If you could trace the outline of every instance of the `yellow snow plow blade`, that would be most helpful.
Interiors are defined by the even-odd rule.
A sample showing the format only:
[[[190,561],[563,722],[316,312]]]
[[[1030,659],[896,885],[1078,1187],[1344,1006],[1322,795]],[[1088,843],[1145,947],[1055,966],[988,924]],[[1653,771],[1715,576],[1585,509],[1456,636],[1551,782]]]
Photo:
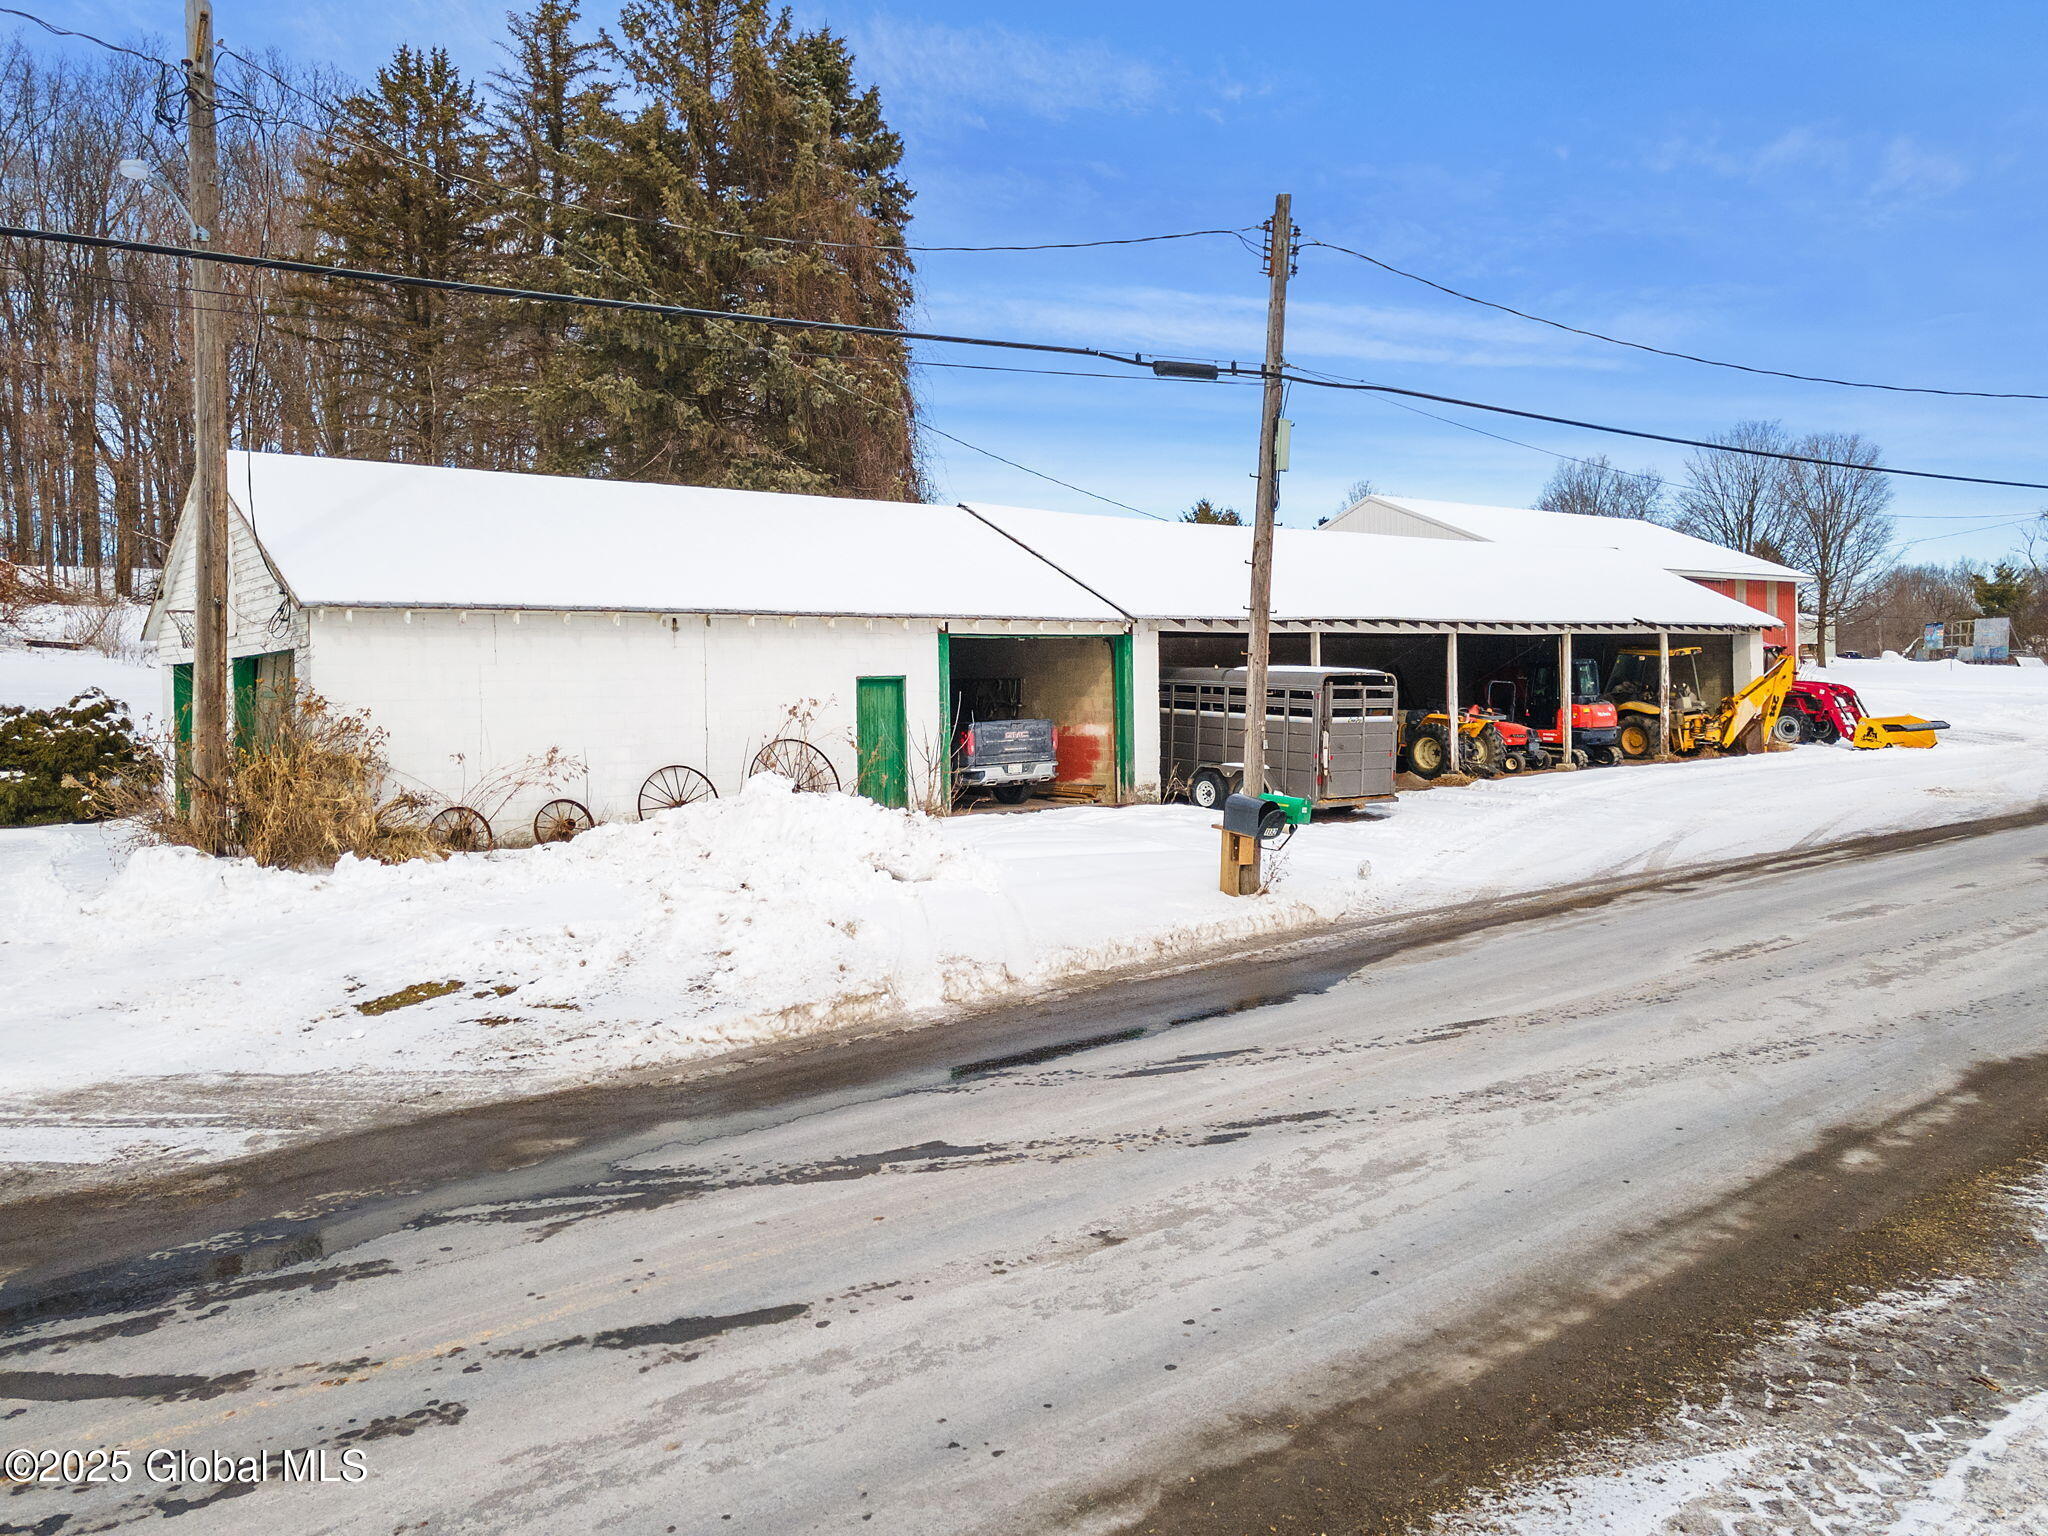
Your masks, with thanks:
[[[1950,728],[1948,722],[1926,720],[1916,716],[1903,715],[1888,717],[1865,717],[1858,724],[1851,740],[1852,747],[1870,749],[1892,747],[1930,748],[1937,744],[1937,732]]]

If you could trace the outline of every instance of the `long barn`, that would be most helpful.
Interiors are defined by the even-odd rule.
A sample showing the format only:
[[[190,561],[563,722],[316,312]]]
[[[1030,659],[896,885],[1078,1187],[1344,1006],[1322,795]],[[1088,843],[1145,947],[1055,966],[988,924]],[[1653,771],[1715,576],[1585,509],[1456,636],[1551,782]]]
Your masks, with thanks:
[[[1158,672],[1165,665],[1235,665],[1245,651],[1248,530],[965,504],[947,507],[238,452],[230,463],[230,653],[243,722],[265,685],[300,684],[381,727],[396,776],[432,800],[481,805],[503,838],[516,841],[543,800],[566,794],[602,820],[634,817],[670,770],[688,769],[725,793],[764,764],[896,804],[943,806],[957,701],[976,690],[1002,690],[1023,714],[1056,721],[1064,795],[1115,803],[1159,797]],[[1275,661],[1393,670],[1415,706],[1473,698],[1487,668],[1516,654],[1561,657],[1635,638],[1696,643],[1729,687],[1755,676],[1772,616],[1614,550],[1558,552],[1438,539],[1360,539],[1281,529],[1275,555]],[[193,571],[189,517],[174,541],[146,631],[165,669],[165,714],[183,723],[190,710]],[[553,783],[527,782],[529,766],[553,753],[574,764]]]

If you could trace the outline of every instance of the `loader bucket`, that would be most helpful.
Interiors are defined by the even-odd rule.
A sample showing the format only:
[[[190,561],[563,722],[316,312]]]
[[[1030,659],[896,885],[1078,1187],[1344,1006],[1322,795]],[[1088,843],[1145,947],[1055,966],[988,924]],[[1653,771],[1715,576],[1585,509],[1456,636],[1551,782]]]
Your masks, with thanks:
[[[1937,743],[1936,733],[1949,728],[1949,722],[1926,720],[1915,716],[1904,715],[1888,717],[1865,717],[1858,724],[1851,741],[1854,747],[1871,749],[1889,747],[1931,748]]]

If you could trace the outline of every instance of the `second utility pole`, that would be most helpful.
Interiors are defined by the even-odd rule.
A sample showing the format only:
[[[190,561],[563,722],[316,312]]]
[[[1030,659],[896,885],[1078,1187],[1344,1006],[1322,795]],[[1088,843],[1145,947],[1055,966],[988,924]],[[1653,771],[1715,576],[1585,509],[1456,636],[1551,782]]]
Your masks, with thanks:
[[[1269,223],[1266,262],[1270,281],[1250,587],[1242,794],[1258,798],[1264,787],[1268,673],[1270,642],[1272,556],[1278,495],[1279,441],[1283,400],[1284,338],[1286,290],[1295,253],[1290,194],[1279,194]],[[1233,834],[1225,832],[1226,872],[1235,868],[1235,891],[1226,877],[1227,894],[1256,895],[1263,883],[1258,840],[1249,838],[1249,848],[1238,847],[1233,859]]]
[[[227,584],[228,568],[226,501],[227,399],[221,319],[208,262],[186,261],[192,319],[194,468],[187,514],[193,519],[194,621],[190,735],[191,810],[208,852],[225,852],[228,831],[223,797],[231,770],[228,734]],[[197,243],[211,244],[219,217],[212,0],[186,0],[187,46],[187,201]]]

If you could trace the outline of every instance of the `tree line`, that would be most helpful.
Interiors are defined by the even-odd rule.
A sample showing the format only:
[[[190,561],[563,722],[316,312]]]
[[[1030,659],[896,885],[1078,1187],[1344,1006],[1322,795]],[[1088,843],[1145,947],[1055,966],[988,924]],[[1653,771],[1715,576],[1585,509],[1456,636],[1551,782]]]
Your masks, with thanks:
[[[1721,447],[1691,453],[1676,485],[1649,470],[1623,471],[1603,455],[1561,463],[1538,498],[1538,506],[1553,511],[1644,519],[1808,573],[1807,606],[1841,649],[1904,649],[1918,639],[1924,623],[1983,615],[2014,617],[2016,635],[2048,637],[2048,540],[2034,535],[2014,557],[1988,570],[1966,561],[1947,566],[1901,562],[1890,508],[1892,492],[1878,446],[1856,433],[1831,432],[1794,437],[1775,421],[1742,421],[1713,440]],[[1789,454],[1834,464],[1791,462],[1761,454]]]
[[[900,328],[915,297],[901,144],[840,36],[799,27],[765,0],[627,0],[607,25],[589,24],[574,0],[542,0],[508,17],[498,68],[470,79],[441,50],[401,47],[366,85],[274,57],[221,59],[222,211],[216,247],[441,278]],[[795,332],[227,270],[200,282],[228,317],[231,415],[236,446],[421,463],[901,499],[922,496],[907,351],[890,339]],[[126,593],[168,540],[190,471],[187,311],[196,296],[172,260],[7,241],[0,332],[0,547],[18,563],[89,568]],[[143,158],[182,188],[182,101],[176,76],[129,55],[47,60],[17,38],[0,47],[0,211],[9,223],[184,244],[189,231],[174,199],[117,174],[121,158]]]

